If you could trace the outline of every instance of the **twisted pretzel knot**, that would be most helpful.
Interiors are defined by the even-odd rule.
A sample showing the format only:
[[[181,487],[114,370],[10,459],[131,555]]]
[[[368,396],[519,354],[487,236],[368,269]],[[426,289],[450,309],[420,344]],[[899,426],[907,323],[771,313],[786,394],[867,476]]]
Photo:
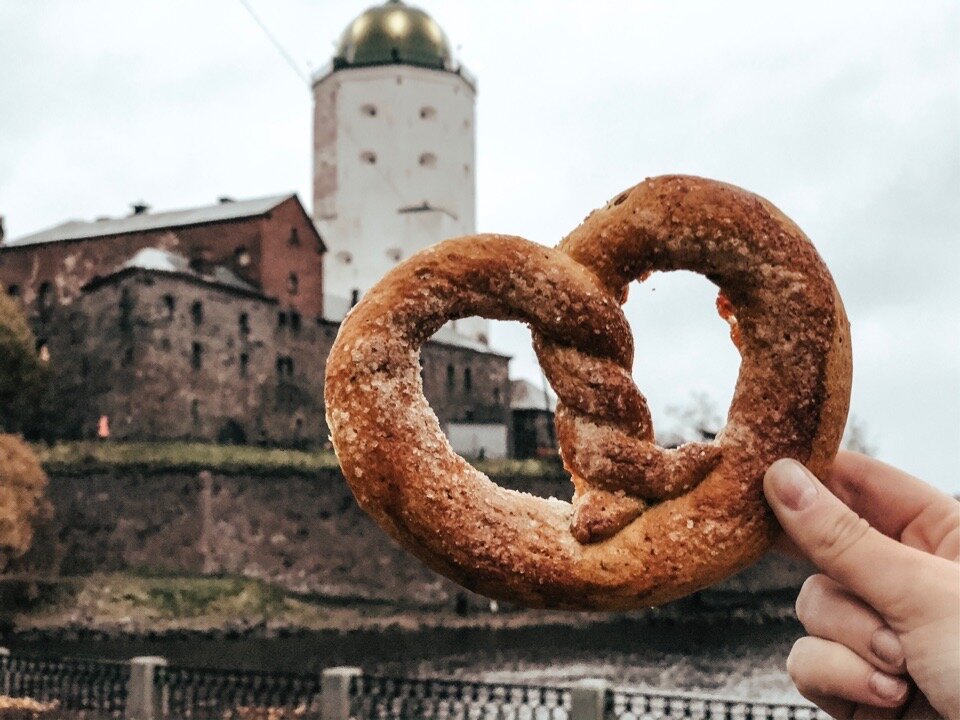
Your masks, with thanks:
[[[387,275],[347,316],[328,360],[325,392],[329,425],[342,468],[359,503],[398,541],[435,569],[477,592],[530,605],[578,608],[623,608],[662,603],[714,582],[755,560],[767,548],[775,524],[761,497],[764,468],[780,456],[793,456],[822,473],[837,449],[848,409],[851,367],[848,324],[833,281],[807,237],[770,203],[741,189],[700,178],[667,175],[634,186],[591,215],[553,250],[511,236],[483,235],[443,242],[414,256]],[[454,454],[422,393],[418,348],[449,319],[471,315],[524,321],[532,327],[537,355],[558,397],[558,438],[576,489],[573,504],[502,489]],[[726,426],[713,443],[691,443],[672,450],[656,446],[647,403],[632,381],[633,340],[621,307],[629,283],[659,269],[701,272],[722,289],[717,303],[743,359]]]

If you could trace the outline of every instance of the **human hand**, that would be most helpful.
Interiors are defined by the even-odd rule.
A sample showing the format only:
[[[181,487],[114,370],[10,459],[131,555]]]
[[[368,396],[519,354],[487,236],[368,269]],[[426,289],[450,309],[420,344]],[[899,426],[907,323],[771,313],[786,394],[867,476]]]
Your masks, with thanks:
[[[929,706],[951,720],[960,719],[960,502],[901,471],[862,455],[841,451],[823,484],[795,460],[779,460],[768,469],[764,483],[765,494],[784,530],[786,542],[823,572],[807,579],[797,599],[797,614],[809,635],[797,641],[786,664],[799,692],[836,718],[866,718],[929,717]],[[906,707],[913,681],[921,694]]]

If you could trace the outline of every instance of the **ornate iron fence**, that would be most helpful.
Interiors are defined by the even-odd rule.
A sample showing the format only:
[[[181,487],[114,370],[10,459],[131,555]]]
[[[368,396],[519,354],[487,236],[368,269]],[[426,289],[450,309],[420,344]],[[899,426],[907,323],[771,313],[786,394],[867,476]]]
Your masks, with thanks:
[[[606,693],[604,716],[605,720],[655,720],[680,718],[694,720],[829,720],[829,716],[809,705],[749,702],[745,700],[692,695],[684,693],[660,693],[626,690],[611,690]]]
[[[96,659],[75,659],[67,658],[54,660],[6,655],[0,655],[0,680],[3,694],[10,697],[28,697],[42,702],[57,701],[64,710],[79,711],[89,711],[99,717],[122,717],[125,709],[130,673],[129,663]]]
[[[367,675],[356,675],[350,683],[350,720],[569,720],[571,707],[571,690],[567,687],[475,682],[471,681],[380,677]]]
[[[0,654],[0,691],[3,695],[58,702],[64,717],[197,720],[323,720],[817,720],[828,717],[809,705],[760,703],[735,699],[611,688],[603,681],[587,681],[571,685],[551,685],[483,682],[456,679],[387,677],[365,674],[354,668],[331,668],[320,674],[275,673],[205,669],[165,665],[163,658],[139,658],[126,662],[72,659],[51,660]]]
[[[161,667],[156,668],[153,685],[158,690],[160,711],[164,718],[215,720],[234,717],[253,716],[258,709],[269,710],[277,717],[320,718],[321,677],[317,675],[305,675],[289,673],[268,673],[201,669],[177,666]]]

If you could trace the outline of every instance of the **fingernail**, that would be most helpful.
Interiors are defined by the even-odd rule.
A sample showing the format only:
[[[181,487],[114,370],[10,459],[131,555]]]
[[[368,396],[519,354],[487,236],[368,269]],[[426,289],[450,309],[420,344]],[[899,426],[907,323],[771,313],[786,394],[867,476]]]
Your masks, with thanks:
[[[802,510],[810,506],[818,495],[818,490],[809,473],[804,467],[794,460],[777,460],[768,471],[776,498],[789,509],[796,511]]]
[[[879,628],[874,633],[871,640],[871,648],[878,658],[891,665],[898,668],[902,667],[904,660],[904,652],[900,641],[896,634],[888,628]]]
[[[874,671],[871,675],[868,682],[871,689],[877,696],[889,701],[896,701],[902,698],[907,691],[908,687],[906,682],[902,679],[894,677],[878,671]]]

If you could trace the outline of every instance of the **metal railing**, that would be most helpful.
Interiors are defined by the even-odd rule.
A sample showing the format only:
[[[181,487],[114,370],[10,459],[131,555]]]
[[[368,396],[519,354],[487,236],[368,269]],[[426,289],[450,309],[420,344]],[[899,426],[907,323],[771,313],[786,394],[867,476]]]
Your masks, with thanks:
[[[483,682],[459,679],[388,677],[365,674],[358,668],[329,668],[318,674],[237,671],[171,666],[161,657],[141,657],[125,662],[90,659],[50,660],[9,655],[0,650],[0,689],[4,695],[58,702],[65,713],[83,712],[88,718],[124,718],[128,720],[285,720],[292,717],[304,720],[813,720],[828,717],[809,705],[759,702],[675,692],[658,692],[613,688],[604,680],[586,680],[569,685]]]
[[[126,705],[127,689],[130,677],[130,663],[101,660],[73,659],[48,659],[12,656],[8,653],[0,652],[0,689],[3,695],[10,697],[27,697],[43,702],[58,701],[62,707],[74,710],[90,711],[100,717],[123,717]]]

